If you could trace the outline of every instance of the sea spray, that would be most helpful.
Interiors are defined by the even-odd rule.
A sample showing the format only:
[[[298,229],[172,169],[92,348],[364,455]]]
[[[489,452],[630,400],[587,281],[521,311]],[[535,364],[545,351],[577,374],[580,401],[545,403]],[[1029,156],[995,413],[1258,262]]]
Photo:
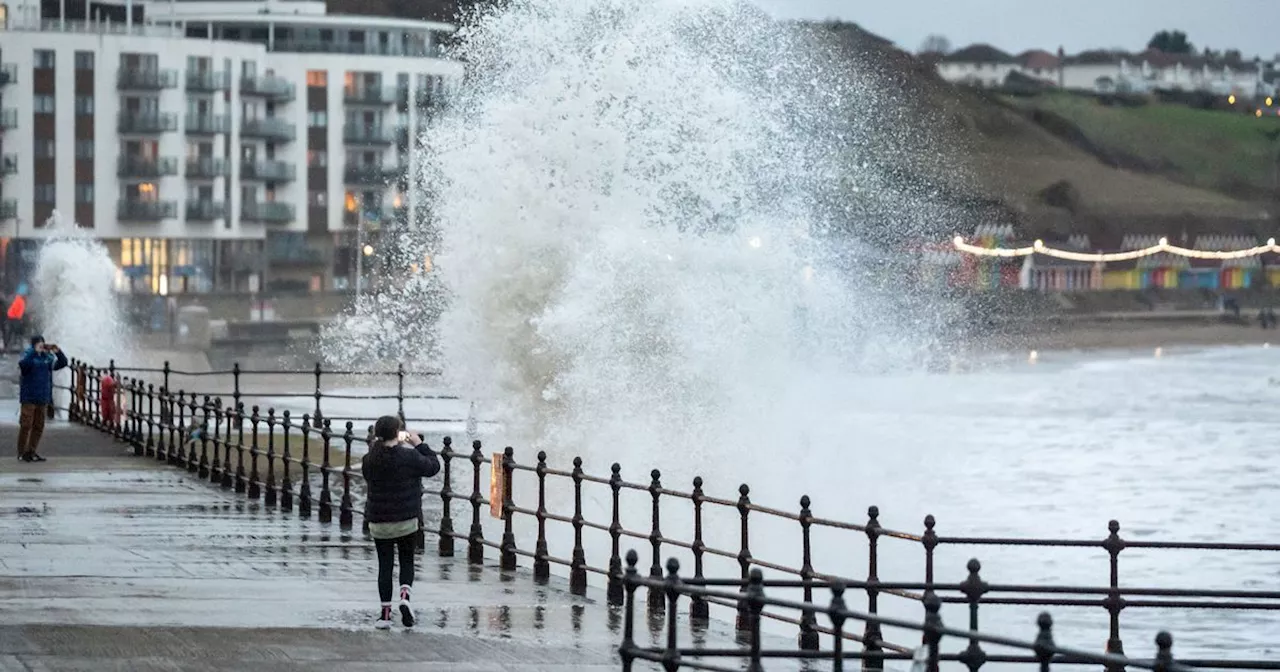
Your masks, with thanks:
[[[56,215],[53,219],[54,233],[40,246],[32,285],[34,302],[33,307],[38,314],[43,336],[51,343],[56,343],[70,356],[98,365],[112,360],[128,361],[131,345],[114,288],[118,271],[105,247],[97,240],[77,233],[75,229],[61,226]]]
[[[830,92],[817,79],[799,80],[783,28],[759,14],[724,0],[512,0],[476,19],[462,34],[456,56],[467,61],[471,75],[451,100],[451,110],[428,130],[423,142],[433,149],[424,170],[441,239],[435,266],[449,298],[437,332],[440,355],[451,387],[485,402],[505,423],[506,442],[545,447],[560,464],[577,452],[597,469],[606,463],[655,464],[654,452],[681,457],[667,462],[678,477],[736,457],[748,446],[789,446],[800,426],[819,422],[835,403],[820,380],[913,363],[932,333],[889,307],[884,256],[818,214],[836,182],[872,191],[884,181],[867,162],[848,161],[861,141],[889,130],[847,126],[854,108],[834,109],[862,95],[858,90]]]

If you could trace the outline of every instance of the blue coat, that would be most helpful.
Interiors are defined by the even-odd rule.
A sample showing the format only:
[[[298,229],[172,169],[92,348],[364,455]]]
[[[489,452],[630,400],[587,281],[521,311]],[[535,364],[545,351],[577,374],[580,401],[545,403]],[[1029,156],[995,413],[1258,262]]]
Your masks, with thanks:
[[[424,442],[415,449],[405,444],[393,446],[374,445],[363,458],[362,469],[368,488],[365,514],[369,523],[388,523],[415,519],[421,514],[423,489],[421,479],[434,476],[440,471],[440,462]]]
[[[68,367],[68,360],[61,350],[55,353],[37,352],[33,347],[27,347],[19,361],[20,376],[20,404],[52,404],[53,382],[52,372]]]

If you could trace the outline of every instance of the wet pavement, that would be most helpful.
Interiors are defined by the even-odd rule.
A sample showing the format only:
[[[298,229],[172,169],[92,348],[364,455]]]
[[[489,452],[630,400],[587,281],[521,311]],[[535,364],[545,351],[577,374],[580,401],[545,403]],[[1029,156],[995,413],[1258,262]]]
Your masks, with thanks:
[[[485,566],[468,565],[464,557],[438,558],[428,536],[428,552],[418,558],[414,597],[419,623],[414,629],[372,630],[377,605],[373,546],[361,534],[282,512],[210,485],[166,464],[128,454],[126,446],[90,429],[52,421],[40,448],[50,461],[31,465],[14,459],[15,426],[0,419],[0,443],[10,447],[0,463],[0,672],[39,670],[210,670],[457,670],[463,672],[530,670],[562,672],[617,669],[622,613],[594,589],[585,597],[571,595],[563,578],[538,586],[526,569],[503,573],[491,553]],[[732,626],[715,622],[697,638],[706,646],[733,645]],[[662,626],[639,615],[637,634],[660,642]],[[768,637],[768,645],[794,645],[794,639]],[[690,633],[683,621],[681,640]]]
[[[617,614],[597,599],[572,596],[561,583],[538,587],[524,572],[504,574],[495,567],[469,567],[464,560],[421,556],[415,590],[419,627],[378,633],[370,628],[377,606],[373,546],[359,535],[268,509],[212,487],[164,464],[124,455],[125,446],[83,428],[51,424],[43,443],[50,462],[25,465],[7,454],[0,467],[0,670],[366,670],[616,670]],[[0,424],[0,442],[13,447],[14,427]]]

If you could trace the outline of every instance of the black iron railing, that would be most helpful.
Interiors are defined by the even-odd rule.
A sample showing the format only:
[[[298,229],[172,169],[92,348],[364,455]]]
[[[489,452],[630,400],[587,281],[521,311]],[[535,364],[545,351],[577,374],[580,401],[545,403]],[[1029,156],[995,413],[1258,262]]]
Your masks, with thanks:
[[[1124,539],[1118,522],[1111,520],[1107,536],[1096,539],[1001,538],[939,535],[932,515],[919,535],[883,527],[878,507],[870,507],[865,523],[851,523],[815,516],[809,496],[801,497],[798,513],[752,503],[748,485],[740,485],[736,499],[707,495],[702,477],[693,478],[690,492],[668,488],[658,470],[649,471],[647,482],[624,481],[621,464],[612,463],[608,477],[586,473],[581,457],[573,457],[571,469],[552,468],[544,451],[531,464],[519,463],[511,446],[490,456],[478,439],[459,451],[446,436],[439,452],[443,466],[438,488],[429,492],[440,501],[439,520],[433,522],[439,556],[452,556],[461,542],[471,563],[483,563],[488,549],[497,553],[502,569],[515,569],[526,557],[536,581],[548,581],[553,565],[565,568],[571,593],[586,594],[591,574],[600,578],[608,603],[622,605],[628,588],[621,551],[624,538],[645,543],[651,557],[647,582],[647,604],[656,613],[668,602],[661,556],[676,550],[692,560],[694,572],[686,584],[707,586],[706,562],[717,558],[738,564],[738,583],[748,583],[756,568],[796,577],[787,586],[801,594],[800,603],[813,604],[813,591],[826,583],[857,591],[867,608],[861,631],[819,623],[820,608],[774,610],[767,604],[754,615],[749,601],[710,593],[689,594],[690,621],[705,624],[715,604],[736,610],[736,627],[749,631],[761,618],[795,626],[798,651],[818,652],[821,636],[861,644],[859,656],[868,669],[879,669],[883,659],[907,656],[917,647],[886,639],[881,625],[899,623],[884,616],[882,598],[901,598],[918,605],[930,599],[968,606],[970,630],[978,630],[980,605],[1086,607],[1104,611],[1110,628],[1104,652],[1117,657],[1124,655],[1120,614],[1127,609],[1183,609],[1269,612],[1280,609],[1280,590],[1228,590],[1145,588],[1121,584],[1119,558],[1127,549],[1278,552],[1280,544],[1177,542]],[[241,369],[195,374],[163,369],[96,368],[75,361],[71,417],[132,444],[135,454],[160,459],[272,506],[329,522],[337,511],[340,526],[349,530],[362,509],[364,483],[354,466],[370,429],[321,411],[324,399],[394,399],[403,418],[406,399],[455,399],[457,397],[405,394],[405,379],[437,372],[364,372],[315,370],[313,391],[251,394],[242,388],[250,376],[288,377],[288,372]],[[950,586],[935,580],[935,556],[939,547],[1012,546],[1102,549],[1109,559],[1110,582],[1104,586],[988,584],[974,560],[964,581]],[[816,571],[812,537],[821,529],[866,539],[867,575],[857,578]],[[751,531],[780,522],[798,532],[800,566],[791,566],[757,557]],[[879,575],[884,543],[918,544],[924,564],[921,583],[888,582]],[[383,377],[396,382],[396,393],[349,395],[324,393],[322,382],[336,376]],[[314,398],[314,413],[297,415],[243,404],[251,396]],[[171,391],[178,376],[229,376],[230,393]],[[1182,661],[1200,667],[1280,669],[1280,660],[1207,659]],[[104,418],[99,400],[102,375],[116,377],[121,417]],[[637,509],[623,504],[624,495],[645,496],[650,520],[645,527],[626,527],[622,521]],[[733,519],[733,547],[710,543],[729,526],[704,522],[712,513]],[[975,654],[963,660],[972,672],[999,657]],[[557,533],[564,533],[568,555],[550,550]],[[498,517],[501,532],[487,538],[484,521]],[[553,510],[551,494],[564,498],[567,510]],[[592,507],[583,502],[598,496],[608,503]],[[672,533],[673,518],[689,533]],[[1115,672],[1120,658],[1107,658],[1106,665]],[[607,544],[588,544],[588,533]],[[1088,662],[1068,656],[1054,662]],[[124,374],[152,376],[150,381]]]
[[[624,671],[629,671],[637,660],[660,663],[666,671],[684,668],[729,672],[743,669],[741,665],[719,665],[712,661],[747,661],[747,671],[763,671],[765,659],[802,659],[808,661],[831,661],[830,669],[840,672],[848,660],[862,661],[864,667],[880,668],[886,660],[912,660],[925,672],[938,672],[940,662],[956,661],[974,670],[985,662],[1038,664],[1042,672],[1049,672],[1053,663],[1091,664],[1106,669],[1140,668],[1160,672],[1185,672],[1193,668],[1172,658],[1172,636],[1163,630],[1154,638],[1157,649],[1154,659],[1136,659],[1114,654],[1101,654],[1058,646],[1054,640],[1050,613],[1042,612],[1037,619],[1038,635],[1030,641],[946,627],[939,612],[943,603],[934,590],[966,590],[966,583],[948,586],[935,584],[883,584],[885,588],[923,591],[924,620],[918,623],[850,609],[843,598],[848,586],[840,581],[766,580],[759,568],[752,569],[746,581],[739,579],[681,579],[678,559],[667,559],[665,577],[645,577],[637,566],[639,557],[635,550],[629,550],[623,580],[626,605],[620,654]],[[711,648],[704,646],[682,646],[678,616],[681,598],[688,598],[691,606],[712,601],[741,602],[746,613],[745,647]],[[823,615],[836,635],[829,651],[766,648],[761,626],[765,607],[801,614],[805,618]],[[846,651],[841,635],[852,622],[920,631],[922,643],[914,652]],[[662,597],[662,604],[650,604],[650,623],[655,624],[654,611],[659,612],[666,637],[664,646],[638,646],[636,639],[636,591],[643,588]],[[827,604],[781,599],[766,594],[766,588],[825,590],[832,596]],[[967,647],[957,652],[944,652],[942,642],[947,636],[967,642]],[[982,645],[1015,649],[1020,653],[991,655],[985,652]]]

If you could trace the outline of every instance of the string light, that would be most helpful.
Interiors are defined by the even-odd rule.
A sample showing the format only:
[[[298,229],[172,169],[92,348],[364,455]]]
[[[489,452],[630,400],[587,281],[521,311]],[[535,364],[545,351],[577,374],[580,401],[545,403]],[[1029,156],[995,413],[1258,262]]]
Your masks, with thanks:
[[[1015,248],[986,248],[966,243],[960,235],[953,239],[954,247],[959,251],[977,256],[1011,258],[1030,256],[1036,254],[1067,260],[1089,262],[1113,262],[1133,260],[1162,253],[1167,253],[1188,258],[1222,260],[1247,258],[1269,253],[1280,253],[1280,248],[1273,237],[1266,244],[1247,249],[1230,251],[1204,251],[1170,245],[1166,238],[1161,238],[1157,245],[1135,250],[1110,253],[1085,253],[1048,247],[1038,239],[1030,246]]]

